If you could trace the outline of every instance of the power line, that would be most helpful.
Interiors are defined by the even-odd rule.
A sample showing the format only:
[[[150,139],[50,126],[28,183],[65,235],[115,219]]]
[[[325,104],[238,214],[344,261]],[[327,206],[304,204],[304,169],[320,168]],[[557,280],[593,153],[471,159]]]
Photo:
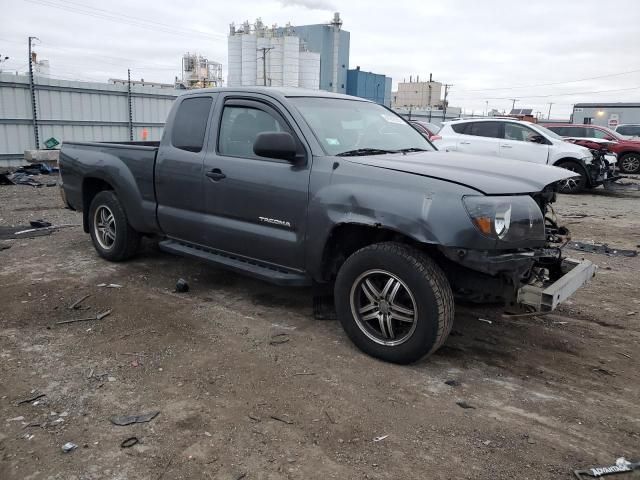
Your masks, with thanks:
[[[156,32],[160,31],[166,33],[182,36],[186,34],[214,38],[227,37],[222,33],[206,32],[174,26],[136,17],[129,16],[101,9],[90,7],[69,1],[69,5],[56,3],[52,0],[25,0],[25,1],[59,9],[74,13],[131,25],[152,30]]]
[[[635,87],[616,89],[604,90],[590,91],[574,92],[562,93],[539,95],[520,95],[519,99],[542,98],[549,98],[567,96],[604,93],[626,91],[640,89],[640,86],[635,86]],[[513,97],[483,97],[492,100],[513,100]],[[458,97],[459,99],[472,98],[476,97],[466,97]]]
[[[585,81],[612,77],[619,76],[640,72],[640,69],[626,71],[608,74],[572,80],[557,82],[537,84],[525,85],[506,87],[497,87],[482,89],[460,90],[460,92],[480,92],[500,90],[507,90],[523,88],[530,88],[548,86],[552,86]]]

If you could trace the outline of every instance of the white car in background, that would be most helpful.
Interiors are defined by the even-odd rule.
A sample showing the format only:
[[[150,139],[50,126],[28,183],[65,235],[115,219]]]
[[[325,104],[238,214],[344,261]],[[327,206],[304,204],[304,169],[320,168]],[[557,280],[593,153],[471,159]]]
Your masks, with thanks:
[[[640,139],[640,124],[621,124],[617,126],[613,130],[625,139],[636,140]]]
[[[493,119],[466,119],[445,123],[433,142],[439,150],[452,151],[511,159],[555,166],[573,171],[579,176],[566,180],[561,189],[566,193],[576,193],[586,188],[592,188],[600,184],[610,176],[611,166],[594,161],[594,156],[589,149],[566,141],[561,137],[544,127],[528,122],[511,119],[497,118]]]

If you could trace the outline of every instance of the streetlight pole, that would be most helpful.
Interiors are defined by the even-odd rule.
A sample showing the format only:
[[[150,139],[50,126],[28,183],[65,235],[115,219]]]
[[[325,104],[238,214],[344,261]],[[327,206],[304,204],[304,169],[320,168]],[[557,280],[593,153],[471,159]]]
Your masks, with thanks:
[[[547,119],[550,120],[551,108],[553,104],[553,102],[550,102],[549,105],[548,115]]]

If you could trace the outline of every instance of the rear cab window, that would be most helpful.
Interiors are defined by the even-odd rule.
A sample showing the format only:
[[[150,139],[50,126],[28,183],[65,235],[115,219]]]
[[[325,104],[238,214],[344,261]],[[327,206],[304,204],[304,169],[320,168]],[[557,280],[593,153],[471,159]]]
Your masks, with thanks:
[[[197,97],[183,99],[179,106],[173,121],[171,139],[171,144],[176,148],[191,152],[199,152],[202,150],[210,111],[212,103],[212,97]]]

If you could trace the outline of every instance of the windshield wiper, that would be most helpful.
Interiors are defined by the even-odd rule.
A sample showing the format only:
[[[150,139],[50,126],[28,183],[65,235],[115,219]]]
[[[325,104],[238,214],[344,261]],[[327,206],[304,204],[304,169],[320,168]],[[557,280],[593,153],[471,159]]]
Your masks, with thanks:
[[[408,148],[400,149],[399,152],[405,153],[414,152],[418,152],[427,151],[429,150],[417,147],[412,147]]]
[[[389,150],[374,148],[360,148],[358,149],[350,150],[346,151],[336,154],[336,156],[355,156],[376,155],[396,153],[400,153],[400,150]]]

